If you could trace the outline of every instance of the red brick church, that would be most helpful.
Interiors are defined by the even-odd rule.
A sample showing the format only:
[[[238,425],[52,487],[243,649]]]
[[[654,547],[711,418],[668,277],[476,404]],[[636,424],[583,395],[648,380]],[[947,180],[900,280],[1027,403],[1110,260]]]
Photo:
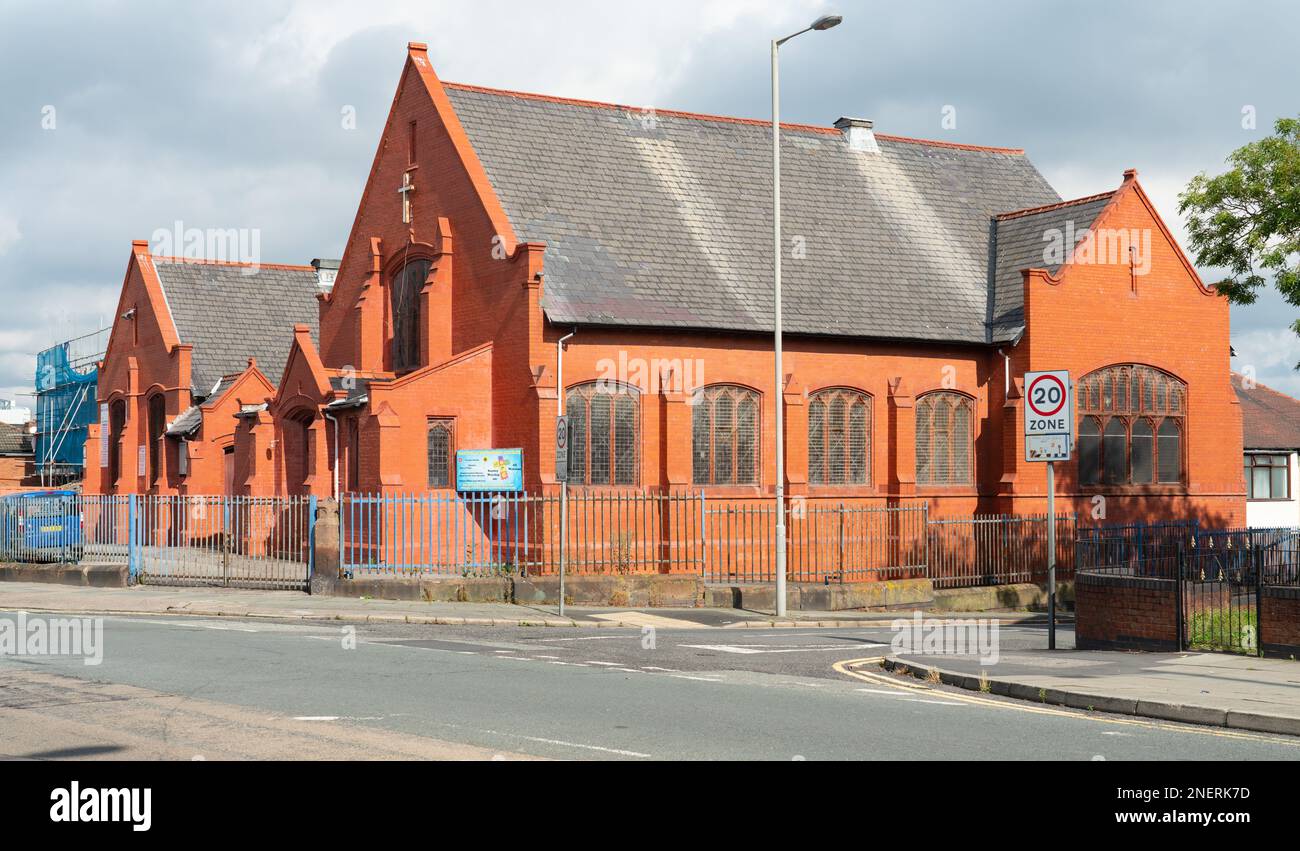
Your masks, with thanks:
[[[1077,384],[1077,460],[1058,467],[1058,491],[1085,517],[1103,502],[1108,521],[1192,515],[1234,527],[1245,522],[1240,409],[1230,381],[1229,306],[1201,281],[1130,170],[1113,190],[1064,202],[1021,151],[887,136],[860,118],[783,130],[785,382],[772,386],[770,127],[762,121],[644,109],[444,83],[435,75],[424,45],[412,44],[335,280],[317,266],[241,266],[152,256],[147,243],[133,243],[98,391],[102,417],[87,446],[87,492],[263,495],[456,491],[455,451],[521,447],[528,492],[555,488],[554,421],[561,397],[574,425],[571,482],[579,491],[771,495],[775,405],[785,406],[788,493],[874,503],[925,498],[935,515],[1042,512],[1046,471],[1024,460],[1022,376],[1028,370],[1069,369]],[[563,386],[557,384],[560,339],[564,338]]]

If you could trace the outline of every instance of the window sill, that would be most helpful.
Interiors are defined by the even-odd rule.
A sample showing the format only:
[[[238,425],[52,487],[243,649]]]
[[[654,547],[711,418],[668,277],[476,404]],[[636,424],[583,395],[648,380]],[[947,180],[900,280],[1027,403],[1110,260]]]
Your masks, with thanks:
[[[1271,498],[1265,499],[1247,498],[1247,503],[1260,504],[1285,504],[1295,502],[1292,498],[1288,497],[1286,498]]]
[[[697,484],[693,486],[697,492],[709,497],[770,497],[774,498],[774,494],[770,493],[762,487],[757,485],[707,485]]]
[[[851,485],[831,485],[809,484],[807,488],[807,496],[820,498],[843,497],[873,497],[882,495],[880,489],[873,484]]]
[[[961,484],[946,485],[930,484],[915,484],[915,493],[934,493],[939,494],[968,493],[972,495],[978,495],[979,491],[977,486],[973,483],[965,483]]]
[[[1146,485],[1111,485],[1100,484],[1096,485],[1079,485],[1080,493],[1087,494],[1138,496],[1144,495],[1159,496],[1185,496],[1190,494],[1190,489],[1184,484]]]
[[[569,493],[574,496],[618,494],[641,495],[645,489],[639,484],[625,485],[581,484],[569,483]]]

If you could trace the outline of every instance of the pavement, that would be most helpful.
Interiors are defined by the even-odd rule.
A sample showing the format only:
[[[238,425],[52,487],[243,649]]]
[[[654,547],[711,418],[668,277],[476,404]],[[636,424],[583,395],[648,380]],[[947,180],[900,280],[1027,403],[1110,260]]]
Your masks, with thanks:
[[[186,614],[209,617],[267,618],[281,620],[332,620],[365,623],[398,623],[461,626],[498,626],[592,628],[655,626],[665,628],[828,628],[886,624],[911,613],[843,611],[839,612],[799,611],[779,619],[768,613],[729,609],[682,609],[660,608],[641,610],[593,607],[566,607],[566,617],[560,617],[556,609],[500,603],[420,602],[309,596],[299,592],[152,586],[139,585],[128,588],[91,588],[38,583],[0,582],[0,609],[40,612],[74,612],[104,614]],[[1044,615],[1020,612],[983,615],[1007,623],[1042,622]],[[962,617],[952,613],[943,617]]]
[[[1052,651],[1036,648],[1004,651],[992,665],[973,654],[931,655],[891,655],[885,664],[888,669],[914,675],[964,689],[1052,705],[1220,727],[1300,736],[1300,663],[1291,660],[1265,659],[1218,653],[1134,653],[1114,651]]]
[[[386,759],[395,757],[444,759],[773,760],[971,759],[992,760],[1299,760],[1300,738],[1126,717],[979,694],[882,671],[879,655],[888,651],[889,627],[728,630],[712,627],[567,629],[381,622],[360,624],[221,617],[140,615],[104,617],[100,665],[70,655],[0,656],[0,756],[21,759]],[[1002,649],[1017,652],[1043,646],[1042,625],[1018,624],[999,628]]]

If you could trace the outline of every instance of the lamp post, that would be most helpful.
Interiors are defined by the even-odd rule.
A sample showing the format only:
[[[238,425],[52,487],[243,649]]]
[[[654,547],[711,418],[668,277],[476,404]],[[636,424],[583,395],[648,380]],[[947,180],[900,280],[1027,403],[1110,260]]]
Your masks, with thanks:
[[[775,496],[776,506],[776,617],[785,617],[787,609],[785,500],[784,469],[783,355],[782,338],[782,252],[781,215],[779,92],[779,49],[782,44],[809,31],[825,31],[842,23],[842,16],[828,15],[819,18],[808,27],[784,38],[772,41],[771,52],[773,155],[774,257],[774,303],[775,389],[774,403],[776,416],[775,437],[776,471]]]

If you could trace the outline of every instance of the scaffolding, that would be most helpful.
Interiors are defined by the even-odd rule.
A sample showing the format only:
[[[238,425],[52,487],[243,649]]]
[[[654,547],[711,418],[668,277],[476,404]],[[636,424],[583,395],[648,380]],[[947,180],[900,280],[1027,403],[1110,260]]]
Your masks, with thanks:
[[[98,416],[96,394],[99,362],[103,360],[111,328],[104,329],[66,341],[38,353],[36,369],[36,463],[42,486],[53,486],[81,479],[84,474],[84,449],[88,434],[88,426],[96,421]]]

